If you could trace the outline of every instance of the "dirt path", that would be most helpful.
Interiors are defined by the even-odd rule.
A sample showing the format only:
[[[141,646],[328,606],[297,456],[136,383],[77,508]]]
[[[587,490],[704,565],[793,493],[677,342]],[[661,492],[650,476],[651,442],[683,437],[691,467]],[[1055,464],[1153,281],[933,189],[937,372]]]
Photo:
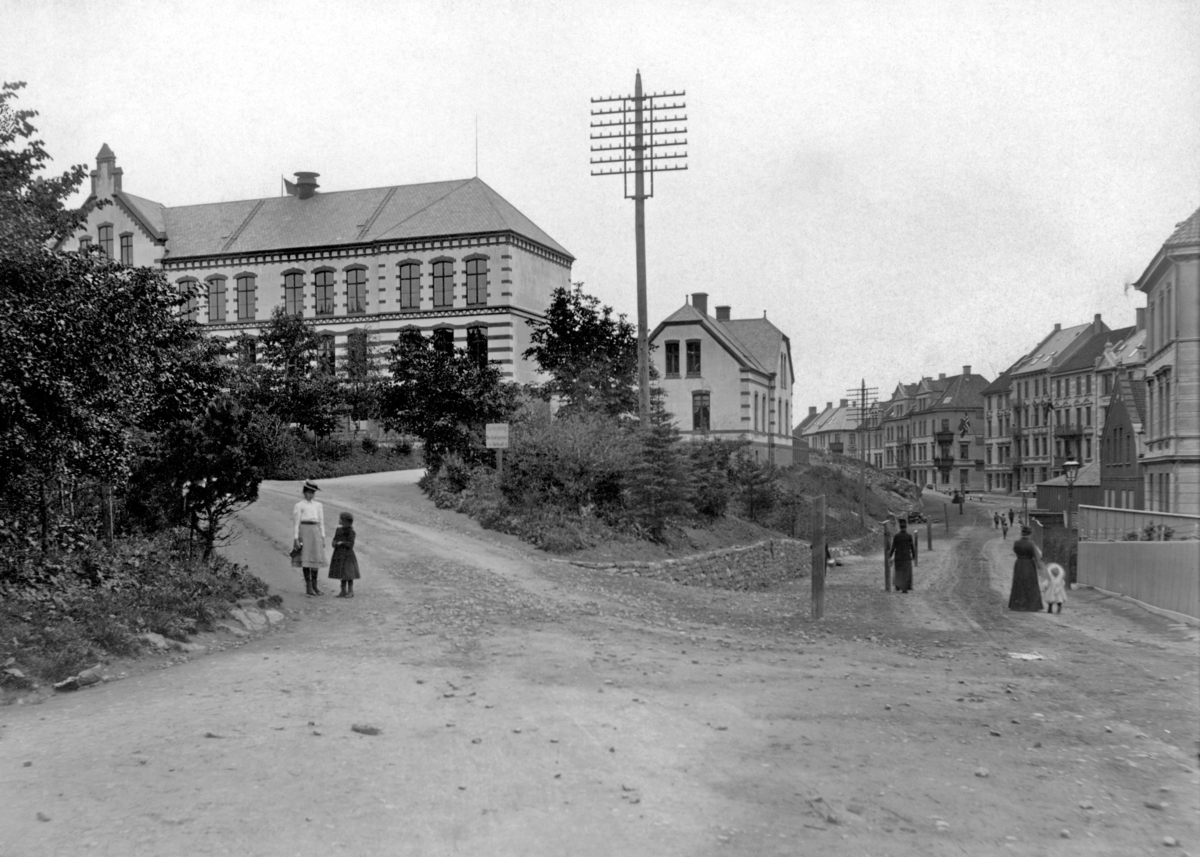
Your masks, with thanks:
[[[342,508],[355,510],[364,575],[355,600],[307,599],[283,552],[295,486],[265,485],[260,502],[243,517],[249,533],[230,553],[266,577],[294,617],[287,630],[235,649],[31,706],[0,709],[0,856],[83,854],[894,855],[1130,855],[1160,853],[1167,835],[1198,855],[1196,631],[1090,592],[1074,592],[1062,617],[1005,611],[1011,547],[969,513],[922,554],[913,594],[884,593],[880,557],[849,559],[830,576],[825,621],[808,619],[808,580],[760,594],[694,589],[590,572],[533,554],[518,542],[427,504],[408,479],[393,474],[330,481],[322,494],[331,521]],[[1009,652],[1037,652],[1044,660],[1014,661]],[[378,727],[374,737],[350,731],[354,723]]]

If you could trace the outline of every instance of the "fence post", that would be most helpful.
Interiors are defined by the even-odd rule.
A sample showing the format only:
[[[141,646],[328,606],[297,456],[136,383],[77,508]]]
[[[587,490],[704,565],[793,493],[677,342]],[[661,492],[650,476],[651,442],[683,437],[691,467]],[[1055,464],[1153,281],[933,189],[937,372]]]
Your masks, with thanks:
[[[811,613],[814,620],[822,619],[824,612],[824,591],[826,567],[825,550],[825,495],[820,495],[814,499],[813,520]]]
[[[885,521],[883,530],[884,552],[885,592],[890,592],[892,589],[892,569],[889,551],[891,539],[890,523]]]
[[[943,513],[944,515],[946,532],[949,533],[950,529],[948,511],[945,503],[943,503]]]
[[[932,552],[932,522],[927,520],[926,522],[927,536],[927,549]]]

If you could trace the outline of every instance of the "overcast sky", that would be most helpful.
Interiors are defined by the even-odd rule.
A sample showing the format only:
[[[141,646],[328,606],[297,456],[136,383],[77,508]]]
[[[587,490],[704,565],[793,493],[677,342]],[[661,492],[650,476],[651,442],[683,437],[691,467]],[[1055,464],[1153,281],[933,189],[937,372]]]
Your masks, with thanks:
[[[1114,328],[1132,324],[1144,297],[1124,286],[1138,277],[1175,226],[1200,206],[1200,3],[1190,0],[1052,0],[1048,2],[805,2],[383,2],[0,2],[0,79],[28,81],[18,106],[40,110],[38,126],[57,167],[93,161],[103,142],[115,150],[126,190],[171,206],[276,195],[281,174],[314,169],[326,191],[464,178],[477,174],[576,256],[572,279],[636,321],[634,212],[617,179],[589,176],[589,98],[632,91],[637,68],[648,91],[687,90],[688,171],[660,176],[646,210],[651,327],[700,290],[741,318],[766,315],[790,337],[797,373],[794,412],[840,398],[863,379],[886,397],[897,383],[971,366],[992,380],[1055,325],[1083,324],[1098,312]]]

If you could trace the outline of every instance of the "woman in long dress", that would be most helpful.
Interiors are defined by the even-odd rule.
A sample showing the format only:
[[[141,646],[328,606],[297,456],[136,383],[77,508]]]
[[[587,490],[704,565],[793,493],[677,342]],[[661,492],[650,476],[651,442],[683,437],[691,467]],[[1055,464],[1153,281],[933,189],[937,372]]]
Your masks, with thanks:
[[[317,596],[322,594],[317,588],[317,581],[320,567],[326,565],[323,505],[314,499],[319,487],[310,481],[306,481],[302,489],[303,499],[295,504],[293,512],[293,541],[301,547],[301,565],[305,576],[306,595]]]
[[[1014,542],[1014,552],[1017,558],[1014,564],[1009,609],[1019,611],[1041,611],[1043,607],[1038,571],[1038,566],[1041,560],[1040,553],[1037,547],[1030,538],[1032,531],[1029,526],[1022,526],[1020,538]]]

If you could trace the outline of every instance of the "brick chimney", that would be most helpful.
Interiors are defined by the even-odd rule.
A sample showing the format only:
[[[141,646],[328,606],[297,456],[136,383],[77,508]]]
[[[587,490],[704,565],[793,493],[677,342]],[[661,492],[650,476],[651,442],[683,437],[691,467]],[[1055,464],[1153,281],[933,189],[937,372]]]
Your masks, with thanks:
[[[939,373],[939,377],[938,380],[944,380],[947,378],[946,377],[945,373]]]
[[[809,406],[809,417],[816,416],[817,412],[817,406]]]
[[[840,404],[839,407],[847,407],[848,403],[847,399],[844,398],[840,400]]]
[[[1097,312],[1094,317],[1092,328],[1093,328],[1093,335],[1099,335],[1103,330],[1103,323],[1101,319],[1101,314]]]
[[[719,321],[726,321],[730,320],[730,306],[715,306],[716,318]]]
[[[692,293],[692,306],[703,314],[707,315],[707,293]]]
[[[971,365],[963,365],[963,376],[969,376],[971,373]]]
[[[293,174],[296,176],[297,197],[302,200],[311,198],[316,192],[319,186],[316,180],[320,173],[304,171],[298,171]]]
[[[1061,323],[1055,323],[1054,327],[1054,331],[1057,332],[1061,331]]]

